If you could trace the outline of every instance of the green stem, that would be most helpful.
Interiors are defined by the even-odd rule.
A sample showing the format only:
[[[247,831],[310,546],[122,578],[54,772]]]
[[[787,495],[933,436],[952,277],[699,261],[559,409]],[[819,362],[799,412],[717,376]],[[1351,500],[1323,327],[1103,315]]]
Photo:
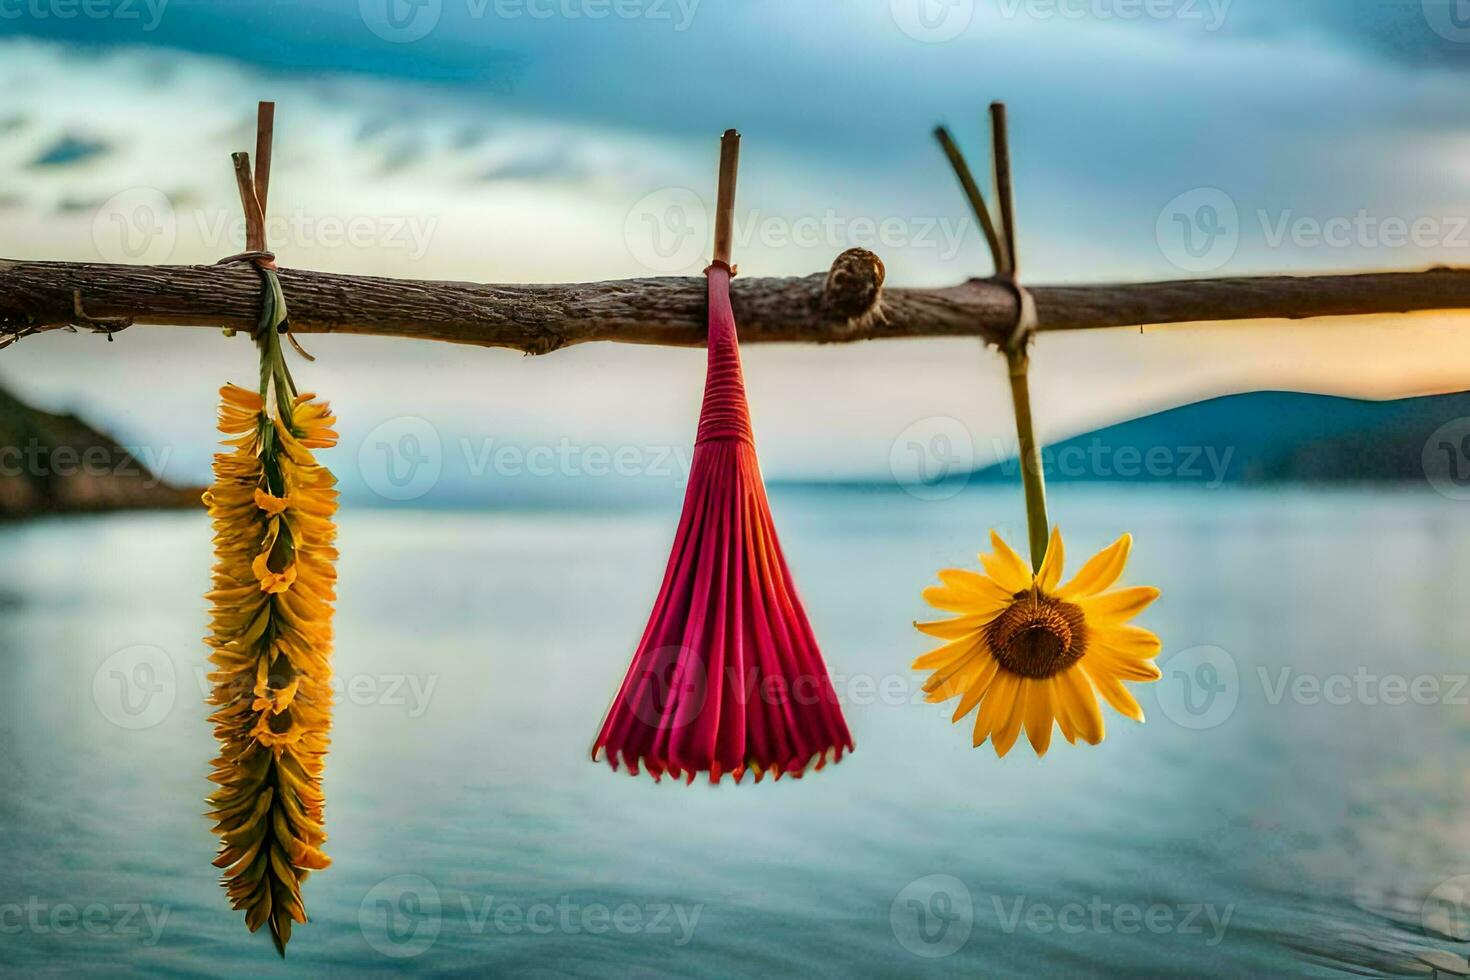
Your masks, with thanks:
[[[1029,390],[1029,355],[1024,348],[1007,352],[1007,357],[1019,443],[1019,457],[1026,502],[1029,544],[1033,569],[1039,571],[1048,546],[1049,530],[1046,506],[1044,476],[1039,444],[1034,433]]]

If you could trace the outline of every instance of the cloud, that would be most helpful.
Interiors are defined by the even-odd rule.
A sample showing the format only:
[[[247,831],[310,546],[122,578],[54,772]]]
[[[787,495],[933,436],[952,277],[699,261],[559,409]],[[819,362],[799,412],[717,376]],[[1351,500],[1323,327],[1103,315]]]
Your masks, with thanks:
[[[62,167],[84,162],[105,154],[111,147],[107,141],[67,133],[57,138],[44,148],[28,165],[32,168]]]

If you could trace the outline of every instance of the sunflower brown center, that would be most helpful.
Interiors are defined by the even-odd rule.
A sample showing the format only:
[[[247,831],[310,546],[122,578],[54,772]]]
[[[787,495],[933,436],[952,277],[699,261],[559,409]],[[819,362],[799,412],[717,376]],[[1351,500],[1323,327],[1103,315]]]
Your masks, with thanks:
[[[1050,677],[1070,667],[1083,657],[1087,644],[1087,630],[1082,610],[1077,606],[1034,590],[1015,593],[1011,605],[986,627],[985,636],[987,644],[1001,667],[1012,674],[1035,679]]]

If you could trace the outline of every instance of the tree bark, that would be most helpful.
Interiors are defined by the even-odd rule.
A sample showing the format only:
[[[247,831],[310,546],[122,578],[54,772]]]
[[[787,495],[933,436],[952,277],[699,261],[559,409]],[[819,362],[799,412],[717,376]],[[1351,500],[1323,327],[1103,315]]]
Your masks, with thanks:
[[[518,349],[538,355],[587,341],[702,346],[705,333],[705,283],[702,277],[643,278],[594,283],[505,285],[407,280],[280,269],[294,332],[384,335]],[[1292,277],[1281,276],[1106,285],[1033,287],[1041,330],[1091,329],[1195,321],[1317,317],[1470,308],[1470,270],[1439,268],[1420,272]],[[994,342],[1006,338],[1016,318],[1016,298],[1007,285],[977,278],[953,287],[883,289],[883,263],[869,251],[844,251],[825,276],[734,280],[733,302],[743,342],[832,343],[884,338],[979,337]],[[246,263],[211,266],[148,266],[0,260],[0,345],[31,333],[72,325],[113,332],[133,322],[253,330],[260,302],[261,276]]]

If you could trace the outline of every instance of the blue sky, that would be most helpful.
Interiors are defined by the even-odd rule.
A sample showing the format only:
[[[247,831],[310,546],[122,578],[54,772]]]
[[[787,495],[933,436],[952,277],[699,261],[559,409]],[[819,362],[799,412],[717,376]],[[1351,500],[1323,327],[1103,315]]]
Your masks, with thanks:
[[[248,147],[255,99],[279,101],[273,242],[285,264],[420,278],[555,282],[699,270],[706,246],[660,256],[642,230],[678,195],[711,196],[716,135],[729,125],[744,132],[736,258],[747,275],[817,272],[848,244],[868,244],[885,257],[893,284],[943,284],[988,271],[983,247],[928,131],[945,120],[980,160],[983,106],[998,97],[1012,106],[1023,272],[1033,283],[1404,267],[1462,262],[1470,244],[1470,1],[1450,0],[882,0],[875,2],[660,0],[319,0],[246,4],[150,0],[0,0],[0,257],[206,262],[240,247],[227,152]],[[399,417],[423,418],[448,445],[679,447],[690,440],[703,370],[699,353],[597,345],[533,360],[510,353],[381,340],[318,338],[319,363],[298,369],[362,433]],[[1468,344],[1458,316],[1344,323],[1207,325],[1044,338],[1036,357],[1037,416],[1052,437],[1221,391],[1289,387],[1380,397],[1461,387]],[[751,394],[768,475],[782,477],[883,476],[902,433],[956,419],[983,463],[1012,437],[1002,372],[975,343],[935,341],[746,351]],[[249,351],[208,331],[141,327],[104,346],[96,338],[61,335],[32,339],[0,355],[0,379],[48,405],[77,408],[170,455],[170,475],[198,478],[208,461],[211,390],[223,379],[249,377]],[[166,214],[170,229],[129,252],[124,229],[138,215]]]

